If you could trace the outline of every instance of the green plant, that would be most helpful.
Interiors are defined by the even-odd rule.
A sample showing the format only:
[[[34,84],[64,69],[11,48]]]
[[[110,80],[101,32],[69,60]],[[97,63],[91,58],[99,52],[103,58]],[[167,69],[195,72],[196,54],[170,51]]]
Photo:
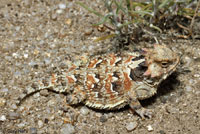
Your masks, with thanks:
[[[84,4],[80,2],[76,2],[90,12],[93,13],[101,18],[101,20],[98,24],[94,24],[95,26],[102,25],[102,24],[111,30],[113,33],[97,39],[97,41],[106,39],[114,37],[116,37],[120,44],[129,44],[131,40],[130,37],[132,37],[135,33],[142,33],[137,31],[138,30],[142,31],[144,34],[144,31],[148,33],[156,32],[162,33],[164,28],[163,24],[167,23],[167,21],[175,16],[188,17],[188,16],[192,17],[196,15],[196,16],[200,16],[199,12],[195,14],[195,13],[194,9],[189,5],[191,5],[196,1],[192,0],[150,0],[152,1],[147,0],[144,2],[139,2],[131,0],[104,0],[104,3],[106,8],[108,12],[104,14],[101,14],[101,13],[90,8]],[[137,34],[136,35],[136,37],[131,38],[134,39],[139,38]]]

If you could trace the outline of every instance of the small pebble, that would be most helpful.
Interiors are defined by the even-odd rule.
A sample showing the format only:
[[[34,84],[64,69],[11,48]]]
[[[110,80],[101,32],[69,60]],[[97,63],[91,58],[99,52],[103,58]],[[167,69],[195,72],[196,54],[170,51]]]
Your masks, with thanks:
[[[88,48],[89,51],[91,51],[95,49],[94,45],[90,45]]]
[[[2,91],[0,92],[8,92],[8,88],[4,88],[0,90]]]
[[[126,125],[126,129],[129,131],[133,131],[138,125],[139,124],[135,121],[136,122],[131,122]]]
[[[44,61],[45,64],[47,65],[51,63],[51,60],[49,58],[45,58]]]
[[[195,80],[191,79],[189,81],[190,84],[195,84],[197,82]]]
[[[16,31],[20,31],[20,26],[17,26],[15,27]]]
[[[194,74],[195,79],[196,78],[199,78],[200,76],[200,74]]]
[[[47,106],[51,106],[56,104],[56,103],[55,99],[52,99],[47,102]]]
[[[166,103],[169,98],[167,97],[169,96],[164,96],[160,97],[160,99],[162,103]]]
[[[31,128],[29,129],[30,133],[31,134],[37,134],[37,128]]]
[[[72,20],[70,19],[66,19],[65,23],[68,25],[71,25],[72,24]]]
[[[37,65],[37,63],[33,61],[29,62],[30,67],[31,66],[33,66]]]
[[[108,112],[107,117],[110,118],[114,117],[114,114],[113,113],[109,113]]]
[[[87,107],[83,106],[80,110],[80,113],[84,115],[87,115],[89,113],[89,109]]]
[[[192,87],[191,86],[187,86],[185,87],[186,91],[190,92],[191,90],[192,92]]]
[[[14,112],[10,112],[8,115],[9,119],[14,120],[18,119],[20,117],[18,113]]]
[[[64,11],[60,9],[58,10],[56,10],[57,15],[58,14],[60,14]]]
[[[3,98],[0,98],[0,107],[4,106],[6,102],[7,101]]]
[[[28,54],[24,54],[24,58],[28,58]]]
[[[179,110],[173,107],[169,106],[167,106],[166,109],[167,112],[170,113],[174,114],[179,112]]]
[[[40,93],[38,93],[40,92],[36,93],[32,96],[35,98],[39,98],[40,97]]]
[[[153,131],[153,128],[150,124],[149,126],[148,124],[147,129],[149,132]]]
[[[93,30],[92,28],[89,28],[85,29],[85,30],[84,34],[88,36],[92,34]]]
[[[160,130],[159,133],[162,134],[167,134],[162,130]]]
[[[65,124],[65,126],[64,124],[60,131],[61,133],[62,134],[74,134],[75,133],[75,129],[73,125],[69,124]]]
[[[41,90],[40,93],[41,96],[48,96],[49,94],[48,90],[46,88],[45,90]]]
[[[15,59],[16,58],[19,56],[17,53],[13,53],[12,55]]]
[[[66,5],[62,3],[58,5],[60,9],[65,9],[66,7]]]
[[[17,126],[21,128],[25,126],[25,123],[21,123],[17,125]]]
[[[5,115],[1,115],[0,117],[0,121],[5,121],[6,120],[6,116]]]
[[[102,115],[101,113],[96,113],[95,115],[100,118]]]
[[[191,64],[192,60],[190,57],[186,56],[183,58],[184,63],[185,61],[186,66],[189,66]]]
[[[52,20],[56,20],[57,18],[57,14],[52,14],[51,16]]]
[[[11,107],[12,109],[16,110],[18,108],[16,104],[12,104]]]
[[[100,118],[100,122],[101,122],[103,123],[107,121],[107,117],[104,115],[103,114]]]
[[[38,127],[41,128],[42,128],[44,123],[40,120],[38,122]]]

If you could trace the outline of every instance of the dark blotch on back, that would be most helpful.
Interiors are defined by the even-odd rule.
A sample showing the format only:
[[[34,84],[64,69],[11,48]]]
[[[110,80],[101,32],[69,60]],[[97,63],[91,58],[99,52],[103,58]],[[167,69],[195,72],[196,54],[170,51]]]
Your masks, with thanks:
[[[77,79],[76,84],[77,84],[81,85],[82,83],[83,78],[82,78],[80,74],[74,74],[74,77]]]
[[[132,61],[135,61],[146,58],[142,55],[141,55],[137,57],[132,59]]]
[[[144,77],[143,75],[145,71],[146,71],[148,67],[145,65],[145,61],[141,63],[140,62],[139,66],[134,69],[131,69],[130,78],[135,81],[142,81]]]
[[[118,61],[114,64],[117,66],[120,64],[122,64],[122,59]]]
[[[103,61],[101,62],[96,64],[96,68],[100,68],[100,67],[103,63]],[[98,57],[98,60],[104,60],[100,57]]]
[[[117,77],[116,78],[120,79],[120,72],[115,71],[114,73],[113,71],[113,77]]]
[[[112,84],[112,90],[120,94],[121,89],[122,87],[121,88],[122,83],[118,81],[110,83]]]
[[[98,88],[98,84],[96,83],[94,83],[94,85],[93,89],[99,89]],[[99,90],[97,90],[97,91],[98,91]]]
[[[95,78],[100,79],[100,75],[99,74],[95,74]]]

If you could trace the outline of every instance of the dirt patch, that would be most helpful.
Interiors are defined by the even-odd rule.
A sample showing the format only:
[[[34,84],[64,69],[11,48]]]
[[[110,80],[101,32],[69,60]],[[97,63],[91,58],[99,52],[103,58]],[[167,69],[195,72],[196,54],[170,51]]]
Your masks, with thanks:
[[[77,57],[83,52],[87,52],[91,55],[105,50],[113,44],[108,40],[101,42],[93,42],[93,39],[104,34],[95,28],[91,27],[91,23],[98,22],[98,18],[77,5],[74,1],[38,1],[27,0],[15,2],[2,1],[0,5],[0,54],[0,111],[0,134],[9,133],[60,133],[101,134],[116,134],[125,133],[123,134],[136,133],[141,134],[150,132],[157,134],[197,134],[200,130],[200,109],[199,111],[200,103],[199,99],[200,97],[200,42],[197,40],[178,40],[170,39],[163,42],[178,53],[182,55],[182,62],[179,70],[177,74],[173,74],[169,79],[160,86],[158,95],[141,103],[146,107],[154,110],[155,114],[152,119],[141,120],[138,116],[131,113],[127,107],[118,111],[111,111],[109,112],[93,110],[81,105],[76,107],[70,108],[66,105],[64,95],[49,92],[45,93],[37,93],[27,98],[19,108],[16,104],[18,96],[22,95],[28,85],[34,80],[43,77],[48,76],[51,69],[59,65],[70,55]],[[85,2],[92,7],[99,10],[104,11],[103,5],[101,1],[90,0]],[[144,43],[139,43],[136,47],[152,46],[150,44]]]

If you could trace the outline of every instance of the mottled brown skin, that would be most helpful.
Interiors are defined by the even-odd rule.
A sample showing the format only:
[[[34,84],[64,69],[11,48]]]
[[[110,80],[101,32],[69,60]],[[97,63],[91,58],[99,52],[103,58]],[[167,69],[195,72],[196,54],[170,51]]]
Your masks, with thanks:
[[[49,79],[45,80],[45,84],[42,79],[39,82],[34,88],[28,88],[26,96],[29,94],[39,91],[43,89],[47,89],[55,91],[61,93],[67,93],[67,102],[71,105],[82,103],[90,107],[98,109],[107,109],[105,110],[119,109],[125,106],[125,105],[129,105],[135,112],[143,118],[146,116],[151,117],[152,113],[150,110],[145,109],[141,106],[139,101],[150,97],[156,94],[158,85],[165,79],[173,72],[174,72],[179,62],[179,57],[171,50],[165,46],[159,45],[154,45],[154,48],[150,49],[143,49],[143,52],[137,52],[127,53],[127,52],[116,54],[112,53],[93,57],[82,56],[80,59],[73,63],[69,62],[68,65],[69,65],[68,69],[64,70],[60,70],[59,73],[53,74]]]

